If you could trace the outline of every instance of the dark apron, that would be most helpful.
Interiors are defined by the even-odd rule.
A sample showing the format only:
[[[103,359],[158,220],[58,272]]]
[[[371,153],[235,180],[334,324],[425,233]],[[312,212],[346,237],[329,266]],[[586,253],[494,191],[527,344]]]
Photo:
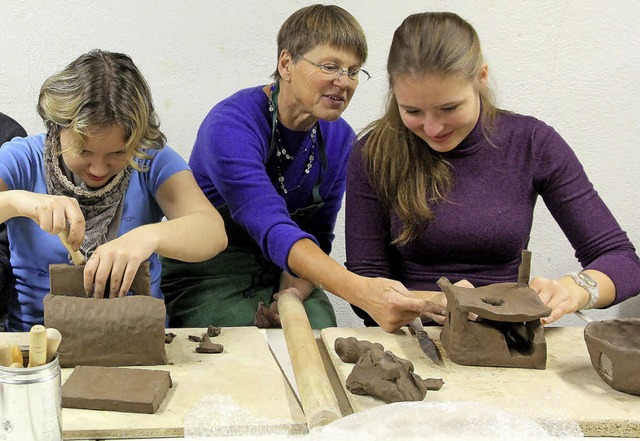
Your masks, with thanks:
[[[265,257],[257,243],[251,238],[244,228],[232,220],[228,206],[224,205],[218,209],[224,220],[228,241],[228,247],[212,259],[198,263],[188,263],[161,257],[163,268],[161,288],[164,293],[170,327],[206,327],[210,325],[227,326],[253,326],[259,302],[269,305],[273,300],[273,295],[279,291],[281,269]],[[325,292],[317,287],[303,303],[313,329],[319,329],[336,326],[335,312]],[[324,170],[327,166],[326,150],[318,129],[318,139],[321,168],[318,179],[312,190],[313,204],[290,213],[290,217],[303,231],[324,204],[319,192]],[[267,161],[272,157],[275,149],[272,141]],[[274,104],[277,103],[277,89],[273,95]]]

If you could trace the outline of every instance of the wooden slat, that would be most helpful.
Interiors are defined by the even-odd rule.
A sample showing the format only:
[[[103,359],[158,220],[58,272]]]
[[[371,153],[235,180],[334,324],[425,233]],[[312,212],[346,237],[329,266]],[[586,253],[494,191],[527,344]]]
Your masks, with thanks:
[[[233,418],[218,418],[213,413],[208,421],[215,421],[215,428],[220,434],[251,435],[263,432],[300,434],[308,431],[304,415],[290,387],[276,363],[270,351],[265,338],[258,329],[251,327],[223,328],[222,333],[212,340],[225,346],[222,354],[199,354],[194,351],[197,343],[187,340],[188,335],[202,335],[206,329],[169,329],[177,335],[173,342],[166,347],[170,364],[162,366],[148,366],[144,369],[170,370],[173,385],[157,412],[150,415],[145,414],[71,409],[62,409],[63,435],[65,439],[114,439],[184,436],[184,416],[201,400],[207,397],[218,398],[232,403],[244,412],[248,412],[252,418],[250,423],[234,423]],[[28,333],[0,333],[0,341],[7,341],[13,344],[27,344]],[[62,369],[62,382],[66,380],[73,369]]]

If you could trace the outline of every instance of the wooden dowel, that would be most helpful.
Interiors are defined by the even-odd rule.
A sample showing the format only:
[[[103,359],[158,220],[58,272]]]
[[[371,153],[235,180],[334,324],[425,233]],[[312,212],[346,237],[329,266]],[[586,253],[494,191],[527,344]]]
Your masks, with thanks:
[[[37,367],[46,364],[47,342],[46,328],[41,325],[35,325],[30,329],[29,362],[28,367]]]
[[[62,336],[59,330],[50,327],[46,329],[47,342],[46,353],[46,364],[52,361],[59,346],[62,338]]]

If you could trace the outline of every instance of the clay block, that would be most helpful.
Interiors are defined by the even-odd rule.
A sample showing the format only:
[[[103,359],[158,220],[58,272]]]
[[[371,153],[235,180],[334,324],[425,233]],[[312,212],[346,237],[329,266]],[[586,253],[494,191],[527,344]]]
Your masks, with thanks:
[[[146,413],[155,414],[172,384],[169,371],[119,368],[111,367],[77,366],[62,387],[62,407],[125,412]]]
[[[44,298],[45,326],[57,328],[62,333],[62,340],[58,350],[60,365],[64,367],[74,367],[78,365],[105,366],[113,366],[152,365],[167,364],[167,356],[165,350],[165,324],[166,308],[163,300],[145,296],[128,296],[123,298],[103,299],[49,295]]]
[[[623,392],[636,395],[640,395],[640,350],[640,319],[613,319],[611,320],[596,321],[588,323],[584,330],[584,337],[593,367],[601,378],[614,389]]]
[[[50,284],[50,293],[56,295],[64,295],[78,297],[87,297],[83,285],[83,277],[84,265],[75,266],[66,264],[49,264]],[[151,296],[149,262],[145,261],[139,267],[131,287],[130,291],[137,295]],[[109,289],[107,284],[106,293]]]

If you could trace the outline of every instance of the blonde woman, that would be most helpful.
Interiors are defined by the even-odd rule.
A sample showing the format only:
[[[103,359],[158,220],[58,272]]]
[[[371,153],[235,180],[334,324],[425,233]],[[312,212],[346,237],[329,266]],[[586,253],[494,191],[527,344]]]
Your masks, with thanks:
[[[211,258],[226,247],[226,238],[222,219],[201,192],[184,160],[165,143],[165,137],[160,130],[148,85],[130,58],[123,54],[94,50],[77,58],[62,71],[46,80],[40,91],[38,111],[46,126],[46,134],[14,139],[0,149],[0,221],[6,221],[11,247],[11,264],[16,278],[15,293],[9,302],[7,329],[11,331],[26,331],[43,320],[42,298],[49,292],[48,264],[68,262],[70,256],[56,235],[68,230],[68,244],[89,258],[84,270],[85,289],[88,295],[113,297],[126,295],[139,265],[146,260],[150,261],[153,297],[161,298],[158,254],[182,260],[195,262]],[[108,281],[111,290],[104,291]]]

